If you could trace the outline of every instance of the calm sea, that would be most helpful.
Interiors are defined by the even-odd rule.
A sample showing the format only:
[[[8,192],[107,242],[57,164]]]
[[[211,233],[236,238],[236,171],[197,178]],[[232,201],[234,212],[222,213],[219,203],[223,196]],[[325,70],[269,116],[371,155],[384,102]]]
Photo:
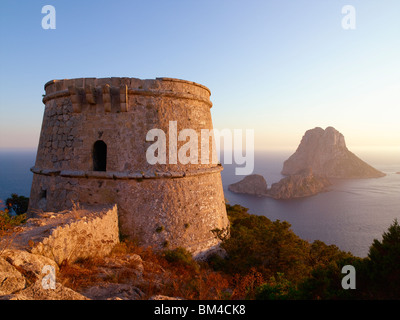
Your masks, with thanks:
[[[0,151],[0,199],[4,201],[6,199],[13,193],[24,196],[29,197],[32,181],[33,174],[31,173],[30,168],[34,166],[36,155],[36,151],[28,150],[22,151]]]
[[[234,193],[228,190],[228,185],[241,180],[243,177],[234,175],[234,165],[225,165],[222,174],[225,196],[230,204],[239,204],[248,208],[250,213],[267,216],[271,220],[284,220],[290,223],[294,232],[302,238],[309,241],[320,240],[328,244],[334,244],[344,251],[349,251],[358,257],[366,257],[370,246],[375,238],[380,240],[382,235],[396,218],[400,221],[400,174],[396,174],[400,169],[400,148],[398,149],[383,149],[372,151],[367,149],[353,150],[360,158],[388,175],[378,179],[364,179],[336,181],[329,191],[310,197],[300,199],[282,200]],[[283,177],[280,173],[284,162],[295,150],[281,151],[257,152],[255,158],[255,173],[263,175],[267,179],[268,188],[273,183],[278,181]]]
[[[365,257],[374,238],[381,239],[382,234],[396,218],[400,219],[400,175],[394,173],[400,171],[400,150],[385,149],[374,152],[367,150],[352,150],[365,161],[387,174],[385,178],[339,181],[334,184],[329,192],[322,193],[308,198],[292,200],[280,200],[232,193],[227,188],[229,184],[239,181],[244,177],[235,175],[235,165],[224,164],[222,175],[225,195],[230,204],[239,204],[248,208],[251,213],[265,216],[272,220],[285,220],[290,223],[294,232],[302,238],[309,241],[321,240],[328,244],[336,244],[341,250],[349,251],[358,256]],[[35,164],[35,151],[0,151],[0,199],[6,199],[12,192],[29,197],[32,180],[32,174],[29,169]],[[294,150],[285,151],[270,151],[256,152],[254,173],[263,175],[266,179],[269,186],[283,177],[280,173],[283,163]]]

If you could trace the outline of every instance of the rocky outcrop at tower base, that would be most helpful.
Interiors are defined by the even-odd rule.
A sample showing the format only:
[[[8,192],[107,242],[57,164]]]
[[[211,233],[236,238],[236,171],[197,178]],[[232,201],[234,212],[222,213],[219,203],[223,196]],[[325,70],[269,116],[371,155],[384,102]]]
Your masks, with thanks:
[[[44,277],[49,276],[52,268],[55,281],[59,266],[68,263],[72,263],[78,259],[94,257],[106,257],[119,241],[118,214],[116,205],[110,206],[93,206],[55,213],[51,212],[43,212],[38,214],[38,218],[32,218],[20,227],[16,228],[12,234],[0,237],[0,300],[84,300],[88,298],[64,286],[56,280],[53,288],[47,288],[43,281]]]
[[[385,176],[385,174],[379,171],[368,164],[349,151],[346,146],[344,136],[331,126],[325,129],[318,127],[306,132],[302,139],[300,144],[295,153],[284,162],[282,174],[287,175],[291,175],[296,174],[305,169],[311,168],[314,174],[327,176],[329,178],[376,178]]]
[[[76,208],[72,210],[58,213],[45,212],[38,218],[31,218],[12,239],[12,248],[20,250],[29,250],[30,253],[46,257],[54,261],[59,265],[65,261],[73,261],[79,258],[85,258],[97,256],[104,256],[110,253],[115,244],[119,243],[118,213],[117,205],[110,206],[91,206],[83,208]]]

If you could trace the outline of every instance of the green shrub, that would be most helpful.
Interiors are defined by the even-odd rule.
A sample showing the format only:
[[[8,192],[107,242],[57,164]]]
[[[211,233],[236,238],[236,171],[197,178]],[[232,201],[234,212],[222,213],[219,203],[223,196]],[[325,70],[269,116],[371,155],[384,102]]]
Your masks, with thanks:
[[[168,262],[173,263],[179,265],[193,267],[197,267],[197,263],[196,262],[193,258],[191,254],[187,249],[180,247],[177,248],[172,250],[165,250],[164,253],[164,257]]]
[[[25,222],[27,218],[26,214],[21,214],[17,216],[14,216],[10,215],[8,210],[7,209],[3,211],[0,211],[0,234],[10,230],[17,226],[21,225],[21,224],[25,223]]]
[[[11,194],[11,197],[6,199],[6,205],[8,210],[11,211],[11,210],[15,212],[15,214],[20,215],[24,213],[28,210],[29,198],[23,196],[19,196],[16,194]]]
[[[365,261],[365,269],[364,267],[365,278],[368,279],[368,287],[373,290],[373,294],[379,298],[396,299],[400,299],[400,226],[396,218],[393,223],[389,227],[387,231],[383,233],[381,242],[375,238],[369,250],[367,259]]]
[[[230,223],[230,237],[222,242],[222,246],[226,251],[228,256],[224,264],[218,261],[221,270],[229,274],[246,274],[253,266],[267,279],[279,272],[284,273],[290,281],[296,281],[309,273],[311,269],[308,264],[309,250],[309,243],[295,235],[290,228],[290,224],[284,221],[282,222],[278,220],[273,222],[266,217],[249,214],[246,208],[237,205],[233,206],[227,205],[227,210]]]
[[[282,273],[277,273],[277,277],[271,277],[269,281],[263,284],[257,288],[256,293],[256,300],[292,300],[297,298],[298,294],[297,289],[291,282],[286,279]]]

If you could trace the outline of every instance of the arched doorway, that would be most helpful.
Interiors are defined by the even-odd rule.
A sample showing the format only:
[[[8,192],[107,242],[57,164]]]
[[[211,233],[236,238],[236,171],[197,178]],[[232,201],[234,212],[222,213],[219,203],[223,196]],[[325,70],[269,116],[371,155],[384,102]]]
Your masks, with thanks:
[[[101,140],[99,140],[94,143],[93,150],[93,170],[96,171],[106,171],[107,161],[107,145]]]

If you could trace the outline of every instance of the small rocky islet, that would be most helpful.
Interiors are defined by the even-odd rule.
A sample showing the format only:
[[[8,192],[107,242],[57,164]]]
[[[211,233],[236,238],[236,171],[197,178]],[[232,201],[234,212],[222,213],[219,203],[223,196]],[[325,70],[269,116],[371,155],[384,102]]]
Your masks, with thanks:
[[[293,175],[290,175],[282,179],[278,182],[272,184],[270,189],[267,188],[267,182],[263,176],[256,174],[247,176],[239,182],[229,185],[228,190],[236,193],[240,193],[261,196],[271,197],[275,199],[286,199],[306,197],[322,192],[327,191],[327,187],[331,185],[330,181],[325,177],[313,174],[311,169],[308,169]]]

